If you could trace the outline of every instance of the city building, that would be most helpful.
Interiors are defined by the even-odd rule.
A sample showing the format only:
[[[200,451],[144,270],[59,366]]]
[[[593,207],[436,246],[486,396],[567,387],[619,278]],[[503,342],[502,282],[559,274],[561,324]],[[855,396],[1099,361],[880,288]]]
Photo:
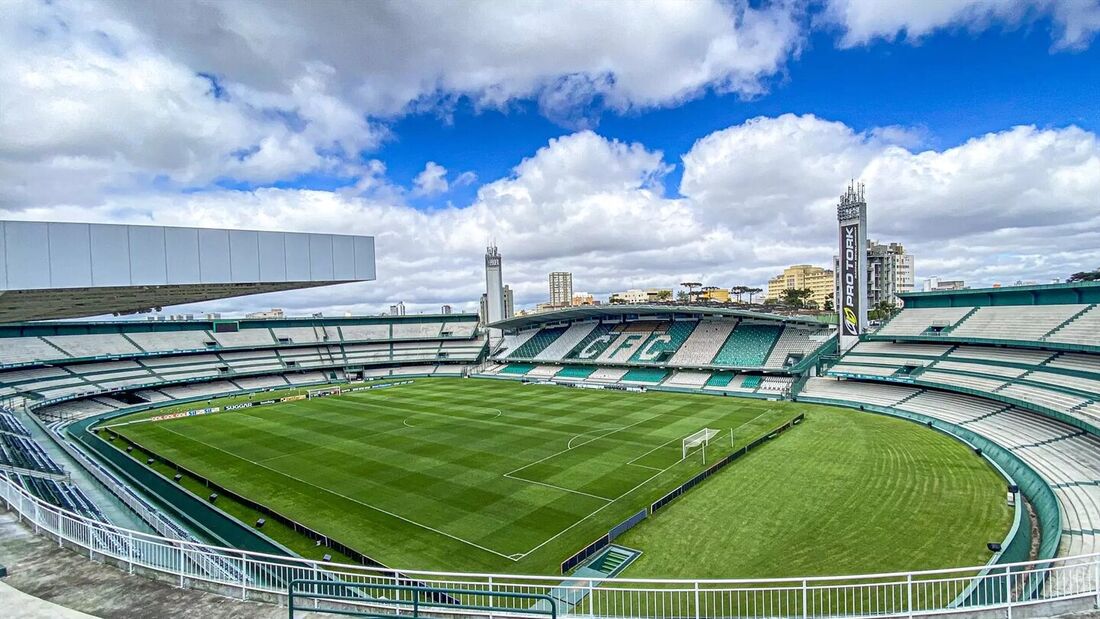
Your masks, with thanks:
[[[441,308],[441,314],[445,315],[449,315],[453,313],[453,309],[451,305],[447,304],[443,304]]]
[[[572,295],[571,305],[576,306],[596,305],[598,302],[592,294],[585,292],[577,292]]]
[[[389,314],[392,316],[402,316],[406,315],[406,307],[403,301],[402,301],[390,306]]]
[[[730,293],[729,289],[710,286],[701,289],[699,296],[699,300],[703,302],[726,303],[730,303]]]
[[[765,298],[766,302],[778,302],[784,290],[791,289],[807,289],[812,291],[808,301],[815,303],[818,308],[824,308],[826,304],[834,299],[835,289],[836,284],[834,271],[816,266],[803,264],[788,267],[781,273],[768,281]]]
[[[937,277],[933,277],[924,280],[922,288],[923,292],[953,290],[964,290],[968,288],[963,280],[942,280]]]
[[[622,292],[612,293],[609,298],[609,303],[638,304],[668,301],[673,300],[673,294],[671,289],[663,289],[651,288],[646,290],[638,289],[632,289]]]
[[[503,287],[504,313],[504,318],[506,319],[514,317],[515,313],[514,306],[514,295],[512,290],[508,284]]]
[[[572,274],[569,272],[551,272],[549,275],[549,303],[551,304],[567,306],[571,304],[573,295]]]
[[[245,316],[246,319],[281,319],[285,317],[284,310],[280,308],[272,308],[271,310],[248,313]]]
[[[884,302],[897,306],[902,306],[898,293],[911,292],[915,289],[915,257],[905,252],[903,245],[897,243],[881,244],[871,239],[868,244],[867,255],[867,307],[871,309]],[[839,258],[834,255],[834,267],[838,268]],[[834,282],[834,289],[839,286],[839,282]]]

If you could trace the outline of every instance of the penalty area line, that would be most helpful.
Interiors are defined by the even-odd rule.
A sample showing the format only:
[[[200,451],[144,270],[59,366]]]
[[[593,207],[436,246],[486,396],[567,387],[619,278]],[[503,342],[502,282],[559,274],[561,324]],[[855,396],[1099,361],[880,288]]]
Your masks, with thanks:
[[[524,478],[505,473],[503,476],[509,479],[544,486],[562,491],[589,497],[604,501],[610,503],[613,499],[577,490],[567,488],[544,482],[537,481]]]

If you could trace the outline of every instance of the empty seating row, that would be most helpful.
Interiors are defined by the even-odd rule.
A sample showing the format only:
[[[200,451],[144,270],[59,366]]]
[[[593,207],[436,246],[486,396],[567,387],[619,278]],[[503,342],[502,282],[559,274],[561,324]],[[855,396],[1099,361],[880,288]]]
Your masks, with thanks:
[[[737,324],[737,320],[721,320],[705,319],[700,321],[691,334],[669,362],[673,365],[686,366],[697,366],[708,365],[716,356]]]
[[[762,366],[768,357],[770,351],[783,329],[781,325],[758,323],[750,323],[742,321],[735,328],[714,358],[712,364],[720,366],[753,367]]]
[[[905,309],[890,320],[877,331],[875,335],[915,336],[924,334],[931,328],[950,329],[971,312],[973,308],[967,307],[953,307],[951,308],[919,308]]]
[[[260,347],[292,344],[335,343],[371,340],[452,338],[474,338],[477,328],[476,321],[456,321],[438,322],[397,321],[385,324],[340,326],[319,324],[293,327],[282,326],[267,328],[262,321],[244,323],[238,331],[222,331],[203,328],[189,328],[183,323],[178,330],[151,330],[144,324],[122,326],[119,333],[101,333],[8,337],[0,338],[0,366],[83,358],[130,356],[227,348]]]

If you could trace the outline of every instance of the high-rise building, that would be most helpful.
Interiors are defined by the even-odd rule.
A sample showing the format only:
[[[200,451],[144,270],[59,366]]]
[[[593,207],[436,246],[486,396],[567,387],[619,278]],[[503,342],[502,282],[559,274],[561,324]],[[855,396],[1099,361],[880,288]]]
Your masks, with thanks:
[[[486,283],[486,306],[484,317],[485,323],[492,323],[504,319],[504,298],[502,278],[502,258],[496,246],[491,245],[486,248],[485,261]],[[501,337],[502,333],[498,329],[494,329],[490,331],[490,337]]]
[[[881,244],[871,239],[868,243],[866,255],[867,263],[866,279],[867,283],[867,292],[866,301],[868,309],[873,309],[879,304],[884,302],[897,306],[902,305],[898,294],[913,291],[915,287],[915,257],[905,252],[903,245],[897,243]],[[834,266],[840,260],[834,255]],[[839,281],[835,284],[839,286]]]
[[[553,272],[549,274],[549,290],[550,296],[549,303],[552,305],[563,306],[567,306],[571,305],[573,296],[572,273],[568,272]]]
[[[897,294],[914,290],[914,255],[906,254],[903,246],[898,243],[880,244],[870,240],[868,247],[868,297],[869,309],[883,302],[900,306],[901,302]]]
[[[507,319],[514,317],[515,313],[514,308],[514,298],[513,291],[508,284],[503,287],[504,314],[504,318]]]
[[[812,292],[808,300],[815,303],[817,307],[823,309],[826,303],[835,299],[835,288],[836,284],[834,271],[820,267],[805,264],[789,266],[781,273],[768,281],[765,299],[768,302],[778,302],[784,290],[793,289],[807,289]]]
[[[390,306],[389,314],[392,316],[402,316],[406,315],[406,307],[403,301],[398,303]]]
[[[444,304],[441,308],[441,314],[445,315],[449,315],[452,314],[453,310],[452,306],[448,304]]]

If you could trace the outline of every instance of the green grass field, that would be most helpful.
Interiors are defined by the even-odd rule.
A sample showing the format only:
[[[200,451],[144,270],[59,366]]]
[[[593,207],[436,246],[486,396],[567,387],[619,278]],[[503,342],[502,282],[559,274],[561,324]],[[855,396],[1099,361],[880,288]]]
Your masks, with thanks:
[[[706,426],[723,430],[710,449],[710,461],[806,411],[809,421],[749,454],[628,534],[621,541],[646,553],[627,576],[758,576],[869,570],[875,555],[889,554],[913,568],[980,562],[985,541],[1002,538],[1009,522],[1001,478],[962,444],[914,424],[829,407],[734,398],[651,392],[642,394],[563,388],[474,379],[417,379],[413,385],[187,418],[116,426],[116,430],[138,445],[317,530],[388,565],[409,568],[554,574],[563,559],[702,468],[699,454],[681,462],[681,438]],[[899,536],[899,523],[910,529]]]

